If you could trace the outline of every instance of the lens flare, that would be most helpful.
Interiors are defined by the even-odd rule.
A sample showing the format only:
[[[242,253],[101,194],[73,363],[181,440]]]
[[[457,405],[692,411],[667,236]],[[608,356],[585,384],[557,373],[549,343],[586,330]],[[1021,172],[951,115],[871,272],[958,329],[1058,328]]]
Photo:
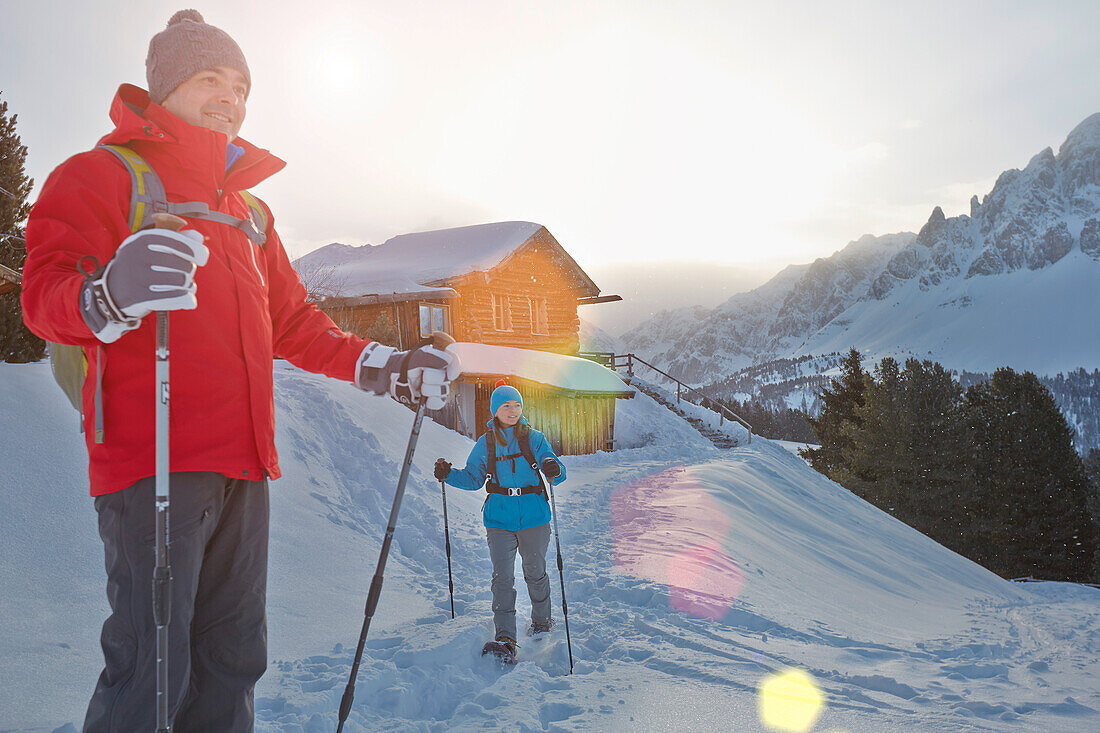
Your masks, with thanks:
[[[758,692],[758,711],[761,722],[767,729],[787,733],[805,733],[813,728],[824,709],[824,695],[809,674],[800,669],[788,669],[768,676],[761,682]]]
[[[727,613],[740,594],[745,582],[745,575],[722,546],[732,523],[720,504],[689,468],[675,468],[660,472],[617,490],[612,496],[611,517],[614,561],[617,568],[632,575],[668,586],[670,604],[675,610],[718,621]]]
[[[711,541],[704,544],[687,548],[669,560],[667,570],[667,582],[669,586],[670,603],[673,608],[696,616],[718,620],[729,610],[732,600],[739,596],[744,580],[743,574],[716,542]]]

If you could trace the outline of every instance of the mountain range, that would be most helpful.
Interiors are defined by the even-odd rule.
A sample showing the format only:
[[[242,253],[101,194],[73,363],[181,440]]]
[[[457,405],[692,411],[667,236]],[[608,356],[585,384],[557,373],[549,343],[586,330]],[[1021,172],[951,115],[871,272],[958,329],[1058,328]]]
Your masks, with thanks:
[[[862,236],[828,258],[789,267],[756,289],[736,294],[715,308],[695,307],[661,312],[620,337],[625,346],[689,383],[712,383],[742,369],[776,360],[843,352],[854,346],[874,361],[882,357],[934,359],[957,371],[988,372],[1005,365],[1046,375],[1100,367],[1100,161],[1100,114],[1093,114],[1075,128],[1055,154],[1050,147],[1035,155],[1024,169],[1007,169],[984,198],[972,197],[970,214],[947,218],[937,206],[920,232]]]

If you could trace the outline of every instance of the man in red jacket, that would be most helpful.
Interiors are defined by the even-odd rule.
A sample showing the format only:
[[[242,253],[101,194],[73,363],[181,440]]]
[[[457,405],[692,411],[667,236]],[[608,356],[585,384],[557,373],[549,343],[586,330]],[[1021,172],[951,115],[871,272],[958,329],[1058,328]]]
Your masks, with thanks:
[[[130,233],[131,174],[110,151],[98,148],[69,158],[50,175],[28,221],[22,303],[27,324],[44,339],[83,346],[89,372],[83,392],[90,479],[105,552],[111,610],[102,632],[105,665],[87,712],[84,731],[148,731],[155,728],[155,630],[152,611],[155,452],[154,391],[155,311],[171,311],[171,564],[173,577],[169,631],[169,713],[177,731],[252,731],[254,685],[266,668],[266,592],[269,480],[280,476],[274,444],[272,358],[278,355],[307,370],[351,381],[364,390],[393,394],[404,352],[342,332],[307,299],[266,209],[266,244],[258,245],[241,229],[208,219],[189,220],[186,230],[149,229]],[[234,39],[192,11],[179,11],[150,43],[146,64],[149,93],[129,85],[121,86],[110,111],[115,127],[99,144],[122,145],[139,154],[158,173],[170,202],[203,202],[213,211],[248,221],[249,208],[241,193],[284,167],[283,161],[237,137],[245,116],[252,75]],[[426,347],[407,356],[412,397],[427,399],[429,409],[442,407],[459,364],[449,353]],[[92,428],[95,403],[102,399],[102,442]]]

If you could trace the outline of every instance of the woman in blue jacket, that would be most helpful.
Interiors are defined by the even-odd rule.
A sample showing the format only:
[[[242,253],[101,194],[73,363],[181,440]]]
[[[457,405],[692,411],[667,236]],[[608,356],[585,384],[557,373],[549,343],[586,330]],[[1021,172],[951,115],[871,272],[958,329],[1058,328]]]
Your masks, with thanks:
[[[524,433],[526,433],[530,457],[554,486],[565,480],[565,469],[542,433],[529,427],[522,414],[523,398],[514,387],[499,382],[490,399],[491,419],[486,433],[479,437],[462,469],[452,469],[451,464],[440,457],[435,466],[435,478],[460,489],[475,491],[485,487],[488,493],[483,508],[483,517],[493,569],[492,592],[496,640],[506,645],[514,656],[516,645],[515,591],[514,562],[517,549],[522,559],[522,566],[532,605],[532,616],[528,636],[549,631],[552,626],[550,581],[546,571],[546,556],[550,534],[551,509],[540,475],[523,454]]]

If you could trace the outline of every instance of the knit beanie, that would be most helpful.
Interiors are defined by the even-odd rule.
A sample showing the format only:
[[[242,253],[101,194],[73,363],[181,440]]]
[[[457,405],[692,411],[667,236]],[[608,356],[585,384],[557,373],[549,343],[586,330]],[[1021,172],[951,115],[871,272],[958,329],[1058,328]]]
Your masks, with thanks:
[[[147,81],[152,101],[159,104],[178,86],[198,72],[222,66],[236,69],[242,73],[251,87],[250,73],[242,51],[233,39],[225,32],[211,25],[206,24],[198,10],[188,9],[176,12],[170,19],[166,28],[151,39],[146,62]]]
[[[510,400],[519,401],[521,408],[523,407],[523,399],[521,393],[515,388],[500,381],[490,396],[490,412],[494,417],[497,411],[503,403]]]

